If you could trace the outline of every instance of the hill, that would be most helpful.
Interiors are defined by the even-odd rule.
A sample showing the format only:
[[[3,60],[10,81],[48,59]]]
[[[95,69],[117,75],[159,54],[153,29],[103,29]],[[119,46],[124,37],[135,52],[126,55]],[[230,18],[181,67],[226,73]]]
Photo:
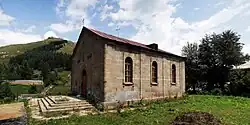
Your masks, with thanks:
[[[68,41],[63,39],[57,38],[53,38],[51,37],[47,39],[41,41],[35,42],[24,44],[19,44],[11,45],[0,47],[0,62],[7,63],[11,57],[15,57],[15,56],[23,54],[28,51],[39,48],[44,48],[44,46],[48,46],[50,44],[57,43],[55,44],[60,45],[60,48],[57,48],[56,52],[60,52],[68,54],[72,54],[74,46],[74,43],[72,41]],[[41,50],[43,49],[39,49]]]

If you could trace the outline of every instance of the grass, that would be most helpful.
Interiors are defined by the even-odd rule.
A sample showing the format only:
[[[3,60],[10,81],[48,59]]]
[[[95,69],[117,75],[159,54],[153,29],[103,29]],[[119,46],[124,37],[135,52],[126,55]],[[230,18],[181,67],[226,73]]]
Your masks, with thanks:
[[[126,111],[119,114],[117,113],[111,113],[100,115],[93,115],[78,117],[80,116],[73,116],[69,118],[62,119],[56,120],[42,121],[30,120],[30,125],[91,125],[160,125],[164,124],[166,125],[170,124],[173,119],[178,115],[184,112],[191,111],[203,111],[211,113],[221,120],[223,124],[230,125],[246,125],[250,124],[250,99],[241,97],[214,96],[204,95],[192,95],[182,100],[164,101],[160,102],[151,104],[149,108],[144,110],[145,109],[138,109],[131,111]]]
[[[68,95],[70,92],[70,86],[68,85],[57,85],[55,86],[51,89],[48,91],[48,95]]]
[[[18,96],[22,94],[29,94],[29,90],[31,89],[31,85],[23,85],[15,84],[11,84],[9,85],[12,92],[15,96]],[[40,86],[36,86],[37,90],[37,92],[41,92],[43,88],[43,87],[39,85]]]

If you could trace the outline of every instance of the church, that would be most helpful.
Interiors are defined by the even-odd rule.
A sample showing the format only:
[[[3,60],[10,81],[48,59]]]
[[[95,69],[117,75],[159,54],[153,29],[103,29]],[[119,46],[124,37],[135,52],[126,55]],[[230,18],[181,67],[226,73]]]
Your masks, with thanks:
[[[101,104],[105,108],[109,108],[120,102],[126,102],[142,100],[150,100],[168,98],[174,98],[181,97],[185,91],[185,58],[159,49],[157,44],[153,43],[148,45],[111,35],[105,33],[91,28],[83,27],[73,52],[72,59],[71,86],[71,92],[75,95],[80,95],[83,97],[90,98],[98,104]]]

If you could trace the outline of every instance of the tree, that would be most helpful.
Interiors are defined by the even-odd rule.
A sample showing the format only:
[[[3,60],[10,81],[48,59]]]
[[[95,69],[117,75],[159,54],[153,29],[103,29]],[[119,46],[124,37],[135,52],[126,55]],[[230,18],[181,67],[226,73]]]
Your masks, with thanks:
[[[186,74],[186,80],[187,84],[186,85],[186,89],[188,89],[192,88],[194,94],[195,92],[196,94],[196,87],[197,87],[200,76],[200,71],[199,62],[198,53],[199,55],[198,48],[198,44],[196,43],[189,43],[188,41],[187,45],[182,48],[182,56],[186,57],[185,66],[186,66],[185,69],[187,73]]]
[[[31,69],[27,61],[25,60],[22,64],[20,68],[20,73],[22,78],[25,79],[32,79],[33,71],[32,67]]]
[[[3,99],[7,97],[13,99],[14,99],[14,95],[11,90],[8,83],[2,82],[0,82],[0,99]]]
[[[48,63],[47,62],[43,64],[41,69],[42,71],[41,70],[41,75],[42,75],[45,86],[49,85],[49,76],[50,68]]]
[[[202,68],[201,69],[204,73],[202,76],[203,81],[208,83],[206,88],[209,92],[210,91],[215,88],[220,88],[223,92],[224,90],[225,83],[229,81],[229,74],[230,70],[233,66],[242,64],[243,63],[250,58],[248,57],[250,56],[242,54],[243,43],[240,42],[240,37],[237,33],[230,30],[226,31],[221,33],[222,34],[217,34],[207,35],[201,40],[201,44],[199,46],[199,53],[198,57],[200,61],[199,64]]]

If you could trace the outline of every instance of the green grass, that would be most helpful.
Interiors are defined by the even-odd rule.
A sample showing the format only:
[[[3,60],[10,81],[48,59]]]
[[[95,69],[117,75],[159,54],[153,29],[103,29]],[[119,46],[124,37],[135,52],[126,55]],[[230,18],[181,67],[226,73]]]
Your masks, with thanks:
[[[11,83],[10,88],[12,92],[15,96],[18,96],[22,94],[29,94],[29,90],[31,87],[31,85],[18,85],[20,84],[12,85]],[[37,92],[41,92],[43,88],[42,86],[36,86],[37,90]]]
[[[250,99],[241,97],[212,96],[206,95],[192,95],[183,100],[169,101],[164,101],[157,103],[153,103],[147,110],[139,109],[131,111],[127,111],[120,114],[116,113],[112,113],[100,115],[84,116],[81,117],[75,116],[68,118],[56,120],[43,121],[39,121],[31,120],[30,123],[32,125],[160,125],[164,124],[166,125],[170,124],[173,119],[179,114],[189,111],[203,111],[208,112],[213,114],[223,122],[223,124],[230,125],[250,125]]]
[[[61,71],[63,72],[58,72],[59,81],[58,79],[56,82],[56,83],[60,85],[64,85],[69,84],[69,79],[68,75],[70,74],[70,71]]]
[[[68,95],[70,92],[70,86],[68,85],[57,85],[55,86],[51,89],[48,91],[48,95]]]

